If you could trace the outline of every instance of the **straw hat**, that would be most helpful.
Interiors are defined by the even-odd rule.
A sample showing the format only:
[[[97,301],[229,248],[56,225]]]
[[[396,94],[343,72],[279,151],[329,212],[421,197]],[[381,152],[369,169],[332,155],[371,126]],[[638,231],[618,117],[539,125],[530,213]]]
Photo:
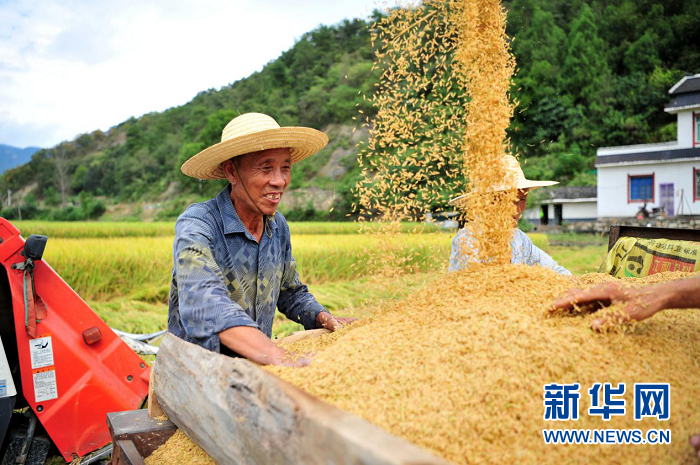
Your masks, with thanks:
[[[184,174],[198,179],[215,179],[226,178],[220,164],[233,157],[263,150],[278,148],[291,148],[291,163],[298,162],[322,149],[328,142],[328,137],[323,133],[315,129],[303,127],[282,127],[270,116],[258,113],[246,113],[235,118],[228,123],[222,133],[222,141],[200,152],[192,157],[183,164],[181,169]]]
[[[514,180],[516,189],[530,189],[558,184],[558,181],[535,181],[526,179],[518,161],[513,155],[504,155],[507,174],[506,179],[511,175]],[[498,185],[486,190],[486,192],[492,192],[501,191],[513,188],[514,187],[503,185]],[[466,197],[472,193],[459,196],[449,201],[448,204],[453,205]]]

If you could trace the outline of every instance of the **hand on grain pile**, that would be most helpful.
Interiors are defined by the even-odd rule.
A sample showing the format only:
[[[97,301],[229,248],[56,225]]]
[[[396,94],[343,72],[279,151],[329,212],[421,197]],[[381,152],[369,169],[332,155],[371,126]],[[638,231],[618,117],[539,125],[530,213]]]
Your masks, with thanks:
[[[316,320],[318,328],[323,328],[327,329],[331,331],[336,331],[343,327],[343,326],[348,325],[357,320],[356,318],[348,317],[336,317],[327,312],[322,312],[318,314]]]
[[[296,367],[301,367],[308,366],[312,361],[307,357],[289,352],[272,341],[257,328],[241,326],[230,328],[218,333],[221,344],[238,354],[252,361],[262,365],[278,365]]]
[[[700,308],[700,276],[690,278],[662,284],[649,285],[642,287],[633,287],[628,284],[617,282],[608,282],[586,289],[572,289],[552,303],[551,311],[573,311],[577,308],[584,312],[593,312],[601,308],[619,304],[623,312],[622,317],[627,317],[634,320],[643,320],[652,316],[659,311],[670,308]],[[605,325],[606,321],[602,319],[595,319],[592,324],[593,329],[597,330]],[[614,314],[608,318],[621,317]]]
[[[280,357],[276,357],[271,364],[273,365],[299,368],[309,366],[311,363],[311,358],[304,355],[285,351],[285,354]]]
[[[690,437],[690,443],[695,449],[697,457],[700,458],[700,434],[697,434]]]

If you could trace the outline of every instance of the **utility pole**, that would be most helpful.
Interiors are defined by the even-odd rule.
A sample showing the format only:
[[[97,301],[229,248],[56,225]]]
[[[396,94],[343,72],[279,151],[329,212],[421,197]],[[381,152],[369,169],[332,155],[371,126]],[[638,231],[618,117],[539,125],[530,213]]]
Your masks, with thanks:
[[[11,196],[12,192],[9,188],[7,191],[8,195],[7,200],[8,202],[8,206],[11,206]]]

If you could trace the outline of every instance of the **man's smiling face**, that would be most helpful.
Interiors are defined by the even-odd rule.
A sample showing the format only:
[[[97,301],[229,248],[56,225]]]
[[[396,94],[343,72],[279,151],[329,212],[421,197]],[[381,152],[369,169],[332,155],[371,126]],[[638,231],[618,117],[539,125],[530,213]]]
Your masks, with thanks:
[[[242,208],[247,214],[256,215],[262,214],[270,216],[274,215],[284,192],[291,181],[291,153],[289,148],[280,148],[261,151],[235,157],[235,166],[232,160],[224,161],[223,168],[232,186],[232,195],[237,211]],[[239,211],[239,215],[243,212]]]

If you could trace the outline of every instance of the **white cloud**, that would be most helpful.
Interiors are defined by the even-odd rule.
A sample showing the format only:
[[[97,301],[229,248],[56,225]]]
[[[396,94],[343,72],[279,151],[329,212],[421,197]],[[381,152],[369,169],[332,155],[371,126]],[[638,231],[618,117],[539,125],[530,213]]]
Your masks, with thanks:
[[[18,146],[48,146],[96,129],[106,129],[129,118],[185,103],[200,91],[223,86],[252,73],[293,45],[295,39],[320,24],[333,24],[343,19],[365,16],[374,8],[374,0],[328,2],[307,0],[297,1],[212,0],[196,2],[181,0],[135,1],[37,1],[0,3],[0,117],[0,143]]]

